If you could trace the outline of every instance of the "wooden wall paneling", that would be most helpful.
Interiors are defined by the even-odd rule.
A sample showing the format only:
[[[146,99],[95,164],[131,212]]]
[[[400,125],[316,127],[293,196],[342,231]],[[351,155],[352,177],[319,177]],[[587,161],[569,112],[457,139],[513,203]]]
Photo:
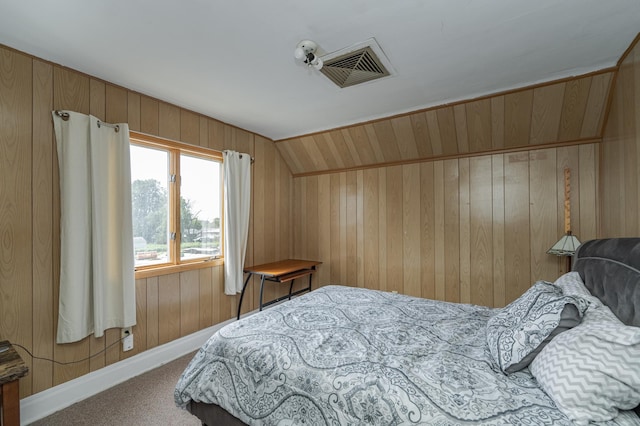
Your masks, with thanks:
[[[181,305],[176,302],[181,300],[180,295],[181,291],[180,286],[180,273],[176,273],[168,275],[163,275],[158,277],[158,344],[164,344],[181,337],[180,331]]]
[[[346,283],[351,286],[357,286],[357,265],[358,261],[357,230],[358,221],[357,200],[357,175],[355,171],[350,172],[346,172],[346,216],[345,214],[346,225],[345,229],[346,235],[346,264],[347,270]]]
[[[494,306],[494,274],[492,262],[494,258],[493,241],[494,220],[493,211],[493,181],[492,166],[493,162],[491,156],[469,158],[469,213],[470,277],[470,303],[486,306]]]
[[[385,157],[381,148],[381,141],[379,140],[374,127],[371,123],[363,125],[368,138],[371,147],[375,155],[377,162],[381,163],[385,161]]]
[[[579,217],[581,241],[586,241],[597,238],[598,207],[597,180],[598,163],[597,158],[597,144],[587,144],[578,146],[579,158],[579,168],[578,172],[579,180],[579,198],[578,213]]]
[[[416,231],[420,229],[420,216],[421,210],[420,205],[421,199],[420,182],[420,164],[411,164],[402,166],[402,249],[403,288],[402,293],[419,297],[421,296],[421,266],[420,257],[421,233]]]
[[[342,135],[332,133],[318,134],[313,136],[316,145],[320,152],[328,169],[339,169],[344,168],[344,164],[337,151],[336,145],[334,141],[334,136],[339,139]]]
[[[469,158],[461,158],[458,160],[459,182],[459,261],[459,278],[460,294],[459,299],[461,303],[471,303],[471,251],[470,204],[470,163]],[[475,286],[475,276],[473,284]]]
[[[225,129],[226,125],[217,120],[207,118],[207,146],[212,149],[215,149],[221,151],[225,149]]]
[[[418,150],[414,136],[410,117],[406,115],[405,115],[390,119],[393,130],[395,139],[399,148],[401,159],[412,159],[419,158]]]
[[[291,189],[293,181],[290,170],[278,152],[276,157],[279,166],[280,176],[277,187],[280,195],[279,202],[275,205],[279,208],[277,216],[280,224],[279,231],[276,238],[280,238],[280,258],[287,258],[291,256],[291,239],[293,235],[292,222],[291,224],[290,215],[292,203]]]
[[[308,171],[320,171],[319,166],[316,165],[317,158],[312,158],[312,155],[309,150],[311,146],[315,144],[312,137],[304,137],[299,139],[294,150],[303,170]],[[318,150],[315,148],[314,152]]]
[[[436,161],[434,164],[433,185],[434,191],[434,203],[435,208],[434,217],[434,238],[435,243],[434,246],[435,251],[434,264],[434,272],[435,300],[446,300],[446,285],[445,246],[445,218],[446,214],[445,207],[445,176],[444,161]]]
[[[308,170],[320,171],[327,170],[328,168],[327,164],[320,150],[319,150],[315,140],[312,136],[301,138],[301,146],[311,161],[312,169]]]
[[[318,221],[317,226],[318,244],[319,248],[318,253],[318,260],[324,263],[318,267],[318,271],[313,280],[315,288],[329,284],[332,284],[331,277],[331,235],[330,231],[331,227],[331,178],[328,174],[318,175]]]
[[[183,337],[197,331],[199,327],[199,308],[200,284],[199,280],[200,276],[198,270],[192,270],[179,273],[180,307],[179,305],[180,314],[179,318],[180,330],[180,336]]]
[[[292,174],[301,173],[305,171],[294,149],[295,145],[295,141],[284,141],[277,144],[278,149],[288,165],[291,170]]]
[[[224,266],[215,266],[211,268],[212,294],[212,323],[215,324],[219,323],[223,321],[222,308],[221,310],[222,303],[222,299],[225,298],[224,291]]]
[[[493,263],[492,267],[493,275],[493,307],[502,307],[507,304],[506,297],[505,230],[505,187],[504,154],[496,154],[491,156],[492,210],[492,233]]]
[[[141,96],[140,103],[140,132],[155,135],[159,135],[159,102],[155,99],[145,96]]]
[[[128,114],[127,118],[127,122],[130,130],[141,132],[141,97],[139,94],[132,92],[127,92],[127,103],[128,101],[127,110]]]
[[[467,130],[468,123],[467,122],[467,115],[466,108],[464,104],[458,104],[453,106],[455,124],[456,128],[457,148],[457,153],[467,153],[470,151],[469,134]],[[490,119],[487,124],[490,131]],[[491,142],[490,138],[491,136],[489,132],[489,145]]]
[[[180,108],[165,102],[160,101],[158,104],[159,119],[158,136],[176,141],[180,141],[180,133],[181,129],[180,120],[181,117]]]
[[[456,129],[452,107],[437,108],[436,113],[438,121],[439,131],[441,137],[442,151],[444,155],[454,155],[458,154],[457,145]]]
[[[341,221],[340,208],[340,174],[330,174],[330,222],[329,226],[331,251],[330,263],[331,267],[330,274],[330,279],[332,284],[338,284],[347,285],[342,281],[340,264],[341,262],[340,235],[340,225]],[[300,180],[295,178],[294,184]],[[294,193],[294,200],[296,199]]]
[[[505,148],[524,146],[529,144],[530,127],[533,96],[533,90],[525,90],[504,95],[505,121]]]
[[[128,99],[127,90],[121,87],[115,86],[111,84],[106,84],[105,91],[105,120],[111,123],[126,123],[128,118]]]
[[[146,279],[141,279],[135,281],[136,313],[136,324],[132,328],[132,332],[134,339],[134,346],[132,350],[122,353],[121,358],[124,359],[140,353],[147,349],[147,327],[146,316],[147,288]]]
[[[159,345],[160,344],[159,333],[159,278],[157,277],[146,278],[146,313],[145,317],[146,327],[146,349],[150,349]]]
[[[33,109],[32,104],[33,90],[33,62],[31,58],[14,51],[2,50],[0,54],[1,65],[0,72],[0,128],[5,129],[0,147],[0,213],[0,229],[2,229],[2,243],[0,247],[0,278],[2,276],[0,306],[0,337],[33,349],[32,327],[33,323],[32,300],[33,296],[32,257],[33,244],[32,179],[32,143]],[[32,387],[32,377],[21,378],[20,395],[30,394]],[[32,361],[29,356],[24,358],[28,367],[32,367]]]
[[[197,145],[201,145],[200,136],[200,119],[199,115],[188,110],[180,109],[180,141],[186,143]]]
[[[318,176],[312,176],[307,179],[307,187],[305,204],[303,207],[306,211],[305,227],[307,231],[305,242],[306,248],[307,258],[313,260],[318,260],[320,256],[319,251],[319,234],[320,230],[319,221],[319,183]],[[307,286],[308,279],[304,278],[296,281],[298,288],[303,288]],[[282,293],[285,294],[287,289],[284,287]]]
[[[452,302],[460,302],[460,270],[459,247],[460,243],[459,238],[459,172],[457,159],[443,160],[444,184],[444,245],[445,283],[445,300]]]
[[[528,152],[505,154],[504,170],[505,218],[504,234],[505,238],[505,289],[506,303],[510,303],[526,291],[531,286],[530,273],[530,254],[529,181],[529,156]]]
[[[375,130],[381,151],[386,162],[393,162],[401,160],[401,155],[393,128],[390,122],[386,120],[382,121],[377,121],[373,123],[373,127]]]
[[[348,146],[353,157],[357,159],[359,165],[376,164],[376,159],[375,154],[369,142],[365,128],[362,126],[355,126],[348,129],[344,129],[337,131],[331,132],[332,135],[337,132],[341,134]]]
[[[554,256],[550,256],[545,252],[562,236],[557,233],[558,205],[557,207],[558,198],[554,192],[559,176],[563,178],[564,174],[561,170],[557,173],[556,160],[556,149],[551,149],[529,151],[529,173],[530,239],[531,256],[530,254],[531,276],[532,283],[538,280],[554,281],[557,276],[557,260]]]
[[[325,143],[327,143],[335,159],[338,164],[343,164],[343,167],[353,167],[359,165],[359,155],[356,149],[350,148],[344,135],[338,131],[332,131],[324,134]],[[320,140],[319,136],[316,140],[316,141]],[[319,144],[318,147],[322,147]]]
[[[569,81],[566,84],[565,92],[560,123],[559,134],[559,140],[561,141],[578,139],[580,136],[592,78],[588,77]]]
[[[387,194],[386,199],[386,247],[387,263],[386,267],[387,283],[387,290],[403,293],[402,285],[404,281],[403,260],[403,216],[402,212],[403,206],[403,166],[391,166],[386,169],[386,176],[387,180],[386,187]]]
[[[54,266],[53,249],[53,186],[57,184],[52,178],[56,159],[54,153],[55,145],[51,112],[53,108],[53,69],[51,64],[33,59],[33,93],[32,156],[33,160],[32,175],[33,192],[32,196],[33,262],[32,268],[33,280],[33,354],[37,357],[52,359],[55,336],[53,312],[53,288],[54,284],[53,275]],[[29,375],[32,382],[32,392],[37,393],[52,386],[53,368],[51,361],[33,359],[32,368]],[[23,360],[29,360],[27,354],[21,353]]]
[[[628,101],[625,105],[625,96],[634,91],[633,64],[629,59],[634,57],[630,54],[620,67],[617,74],[616,83],[612,97],[608,120],[600,150],[603,162],[600,168],[601,184],[600,192],[601,196],[600,210],[602,215],[600,229],[600,237],[623,237],[627,235],[626,213],[626,201],[633,203],[634,198],[625,193],[625,173],[629,172],[625,168],[627,158],[626,145],[636,143],[631,125],[632,121],[628,119],[630,112],[626,109],[631,106]]]
[[[214,307],[213,300],[213,281],[212,268],[198,269],[199,277],[199,296],[198,300],[199,304],[199,324],[198,329],[203,329],[215,324],[213,320],[213,311]]]
[[[468,149],[466,152],[485,152],[491,150],[492,146],[492,122],[491,99],[488,98],[477,101],[466,103],[467,132],[469,136]]]
[[[419,158],[426,158],[433,155],[432,144],[430,139],[429,126],[427,121],[427,117],[423,112],[410,115],[414,137],[417,147]]]
[[[211,120],[205,116],[199,115],[199,133],[200,145],[204,147],[209,147],[209,122],[213,120]]]
[[[492,149],[501,149],[505,147],[505,111],[504,96],[491,97],[491,131]]]
[[[421,297],[432,299],[436,298],[435,287],[435,235],[436,231],[435,216],[434,162],[425,162],[420,164],[420,257]]]
[[[378,197],[379,201],[378,210],[378,224],[379,228],[378,233],[378,263],[379,271],[378,276],[379,290],[388,291],[387,268],[387,168],[381,168],[376,171],[378,171]]]
[[[591,84],[586,106],[580,134],[580,138],[585,138],[597,136],[601,136],[606,107],[607,94],[611,91],[610,86],[613,74],[612,72],[594,75],[591,80]]]
[[[273,199],[273,194],[267,194],[265,186],[267,180],[265,175],[267,169],[270,169],[271,165],[267,163],[264,153],[265,149],[265,144],[258,141],[255,147],[255,161],[252,167],[252,192],[253,198],[251,201],[254,210],[260,212],[253,219],[253,240],[249,239],[249,244],[253,241],[254,260],[255,264],[262,264],[277,259],[268,259],[266,254],[274,252],[269,247],[273,242],[266,237],[267,228],[274,227],[266,221],[267,208],[265,204],[267,199]],[[265,286],[264,299],[271,300],[275,297],[273,285]],[[259,285],[257,280],[253,280],[252,287]],[[254,296],[260,296],[254,292]]]
[[[89,115],[90,105],[90,81],[88,77],[68,69],[54,66],[54,110],[71,110]],[[66,365],[55,364],[53,385],[56,385],[81,376],[89,372],[89,362],[86,358],[90,355],[89,350],[89,339],[78,342],[54,346],[54,360],[63,363],[86,359],[82,361]],[[59,287],[59,267],[55,268],[54,275],[55,283],[54,290],[54,319],[57,328]],[[59,223],[60,217],[55,212],[59,212],[59,185],[54,185],[54,199],[56,203],[54,210],[54,223]],[[54,245],[60,246],[60,236],[57,232],[54,236]],[[55,167],[54,182],[59,182],[58,167]],[[55,255],[59,264],[59,249]],[[57,166],[57,155],[55,161]]]
[[[437,113],[435,110],[429,110],[425,112],[429,133],[429,137],[431,144],[431,150],[434,156],[443,155],[443,143],[442,138],[440,132]]]
[[[532,145],[552,142],[558,140],[560,121],[566,83],[562,82],[557,84],[541,86],[533,90],[533,102],[531,124],[531,130],[529,142]]]
[[[108,121],[106,110],[107,101],[106,98],[106,85],[103,81],[91,78],[89,82],[90,98],[89,97],[90,106],[89,113],[101,120]],[[93,334],[88,336],[89,344],[89,352],[92,356],[89,361],[89,365],[90,371],[95,371],[106,366],[106,342],[107,338],[106,334],[97,339]]]
[[[640,49],[637,45],[620,68],[620,74],[622,105],[621,117],[623,129],[620,133],[624,137],[621,141],[624,146],[625,157],[624,166],[623,193],[625,198],[624,213],[624,235],[640,236],[640,217],[638,211],[640,196],[640,146],[640,60]]]
[[[357,225],[356,235],[357,257],[356,259],[357,263],[357,275],[356,282],[358,287],[365,287],[364,274],[364,245],[365,241],[364,230],[364,174],[362,170],[358,170],[356,173],[356,183],[357,187],[356,194],[356,205],[357,217],[356,221]]]
[[[378,266],[379,246],[380,242],[379,237],[379,179],[377,169],[365,169],[363,175],[363,232],[365,237],[364,252],[364,280],[366,288],[380,289],[379,282],[379,270]]]
[[[347,251],[348,245],[348,236],[347,213],[348,209],[347,196],[348,192],[347,183],[347,173],[342,171],[339,175],[339,236],[337,241],[339,249],[339,269],[340,283],[344,285],[354,285],[348,281],[348,268],[347,261],[348,255]]]

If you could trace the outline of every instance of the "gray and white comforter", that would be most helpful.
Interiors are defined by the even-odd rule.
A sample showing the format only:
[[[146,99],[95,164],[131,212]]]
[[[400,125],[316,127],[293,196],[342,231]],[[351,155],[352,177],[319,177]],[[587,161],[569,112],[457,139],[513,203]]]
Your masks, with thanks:
[[[486,344],[485,326],[496,310],[479,306],[441,302],[389,293],[349,287],[327,286],[226,326],[209,339],[197,353],[179,380],[175,392],[176,404],[183,407],[191,400],[219,405],[247,424],[274,425],[402,425],[417,424],[440,425],[476,424],[483,425],[571,425],[570,421],[558,411],[527,370],[508,375],[501,373],[494,364]],[[618,419],[624,421],[626,414]]]

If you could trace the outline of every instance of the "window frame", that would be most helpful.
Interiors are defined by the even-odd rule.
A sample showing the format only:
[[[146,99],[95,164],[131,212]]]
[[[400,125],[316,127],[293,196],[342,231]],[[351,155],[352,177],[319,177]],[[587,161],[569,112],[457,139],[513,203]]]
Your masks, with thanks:
[[[175,175],[175,181],[169,184],[169,234],[175,233],[175,238],[168,239],[169,262],[155,265],[134,266],[135,274],[135,279],[139,279],[217,266],[224,264],[224,214],[223,159],[222,152],[208,148],[188,144],[134,131],[129,131],[130,144],[167,151],[169,155],[169,165],[168,170],[169,176]],[[179,158],[182,153],[191,156],[219,162],[221,167],[220,192],[220,256],[184,260],[180,259],[181,236],[180,223],[180,163]]]

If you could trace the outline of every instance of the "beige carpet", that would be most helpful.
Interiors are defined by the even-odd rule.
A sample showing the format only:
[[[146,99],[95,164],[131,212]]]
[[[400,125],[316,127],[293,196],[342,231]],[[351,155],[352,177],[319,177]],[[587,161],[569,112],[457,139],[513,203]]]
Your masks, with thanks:
[[[201,424],[197,418],[189,413],[176,407],[173,398],[174,387],[180,375],[193,356],[192,353],[114,387],[71,406],[50,416],[31,424],[51,426],[92,425],[96,426],[133,425],[172,425],[197,426]]]

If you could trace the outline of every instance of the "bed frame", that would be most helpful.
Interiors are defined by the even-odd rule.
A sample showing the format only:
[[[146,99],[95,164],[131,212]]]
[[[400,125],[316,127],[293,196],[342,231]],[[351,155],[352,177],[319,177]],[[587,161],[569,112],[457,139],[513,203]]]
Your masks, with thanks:
[[[614,238],[608,239],[591,240],[582,244],[578,249],[573,258],[573,270],[578,272],[589,290],[605,304],[627,325],[640,326],[640,238]],[[191,401],[186,409],[199,418],[203,425],[240,426],[245,424],[218,406],[213,404],[199,403]],[[634,410],[640,415],[640,406]]]

